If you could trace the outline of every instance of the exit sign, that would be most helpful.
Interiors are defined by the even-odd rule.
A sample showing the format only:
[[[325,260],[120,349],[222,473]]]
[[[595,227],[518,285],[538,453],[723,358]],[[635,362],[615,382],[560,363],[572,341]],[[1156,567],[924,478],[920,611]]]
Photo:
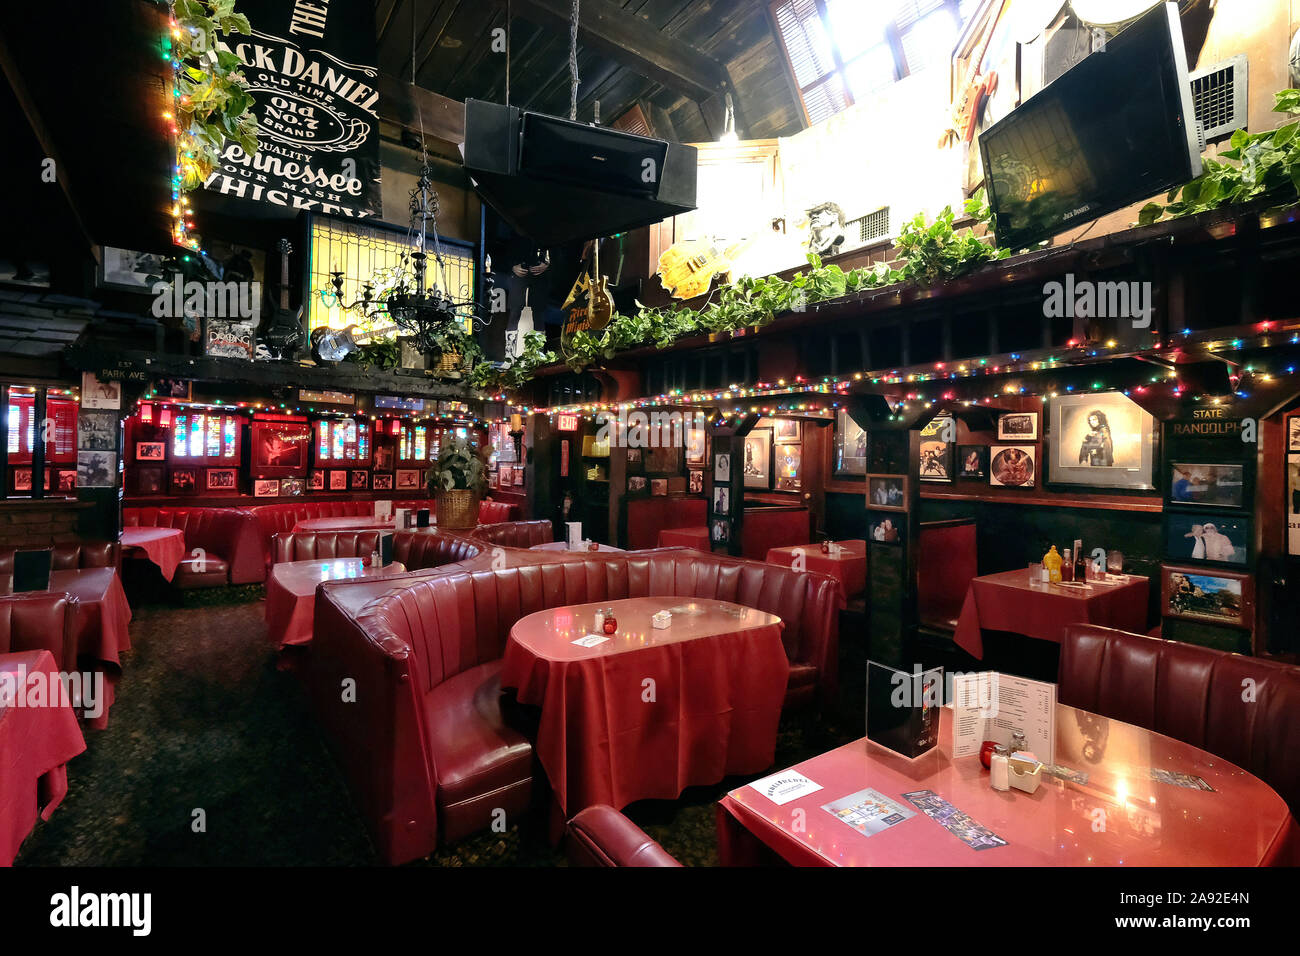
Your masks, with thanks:
[[[576,431],[578,427],[578,416],[569,414],[561,414],[557,416],[557,427],[559,431]]]

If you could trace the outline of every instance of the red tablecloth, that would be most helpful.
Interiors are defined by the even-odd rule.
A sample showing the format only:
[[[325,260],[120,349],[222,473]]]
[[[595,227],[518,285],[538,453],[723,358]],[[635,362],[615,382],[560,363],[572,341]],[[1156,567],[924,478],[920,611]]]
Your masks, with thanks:
[[[1089,623],[1145,634],[1148,609],[1148,578],[1130,574],[1124,583],[1089,582],[1090,590],[1041,583],[1031,584],[1029,569],[1022,569],[974,578],[967,592],[954,636],[955,643],[977,658],[982,658],[984,652],[981,630],[1006,631],[1060,644],[1065,626],[1078,623]]]
[[[835,577],[840,583],[843,597],[847,599],[854,598],[865,591],[866,581],[866,540],[849,540],[834,543],[840,547],[838,553],[823,553],[820,544],[800,545],[769,549],[766,556],[766,562],[793,568],[802,555],[802,570],[823,572]]]
[[[78,601],[72,608],[73,626],[78,636],[79,667],[103,674],[104,698],[100,712],[95,716],[87,716],[87,722],[93,729],[104,729],[115,694],[115,686],[121,674],[120,653],[130,648],[128,626],[132,615],[120,578],[114,568],[85,568],[50,572],[50,591],[71,593]]]
[[[1284,863],[1291,858],[1295,830],[1287,804],[1265,783],[1239,767],[1187,744],[1138,727],[1060,705],[1056,721],[1056,763],[1088,775],[1084,784],[1045,775],[1036,793],[993,790],[977,755],[951,758],[952,710],[942,708],[939,747],[912,761],[863,739],[799,764],[780,775],[798,773],[822,788],[779,805],[747,784],[724,796],[718,816],[720,860],[725,864],[748,864],[761,860],[758,843],[795,865],[850,866],[1252,866]],[[916,814],[868,836],[822,808],[870,788]],[[902,796],[928,790],[1006,841],[1006,845],[974,849]],[[1204,779],[1214,791],[1204,791],[1152,780],[1150,769],[1187,773]],[[1095,757],[1100,739],[1100,763],[1085,758],[1085,749]]]
[[[47,690],[58,682],[55,659],[47,650],[0,655],[0,673],[26,675],[18,678],[0,678],[0,866],[10,866],[23,841],[35,825],[38,813],[46,821],[67,793],[66,763],[85,750],[85,743],[74,712],[65,699],[57,702],[61,706],[51,706],[49,694],[35,698],[37,681]],[[5,700],[6,692],[22,694],[22,700]],[[26,706],[36,700],[41,700],[42,706]]]
[[[703,526],[659,530],[658,546],[662,547],[673,546],[683,546],[706,552],[711,552],[708,528]]]
[[[303,532],[353,531],[360,530],[394,530],[394,519],[390,516],[381,518],[372,515],[364,516],[344,516],[303,519],[296,522],[293,529],[294,533]]]
[[[132,527],[123,529],[120,540],[123,548],[137,548],[143,551],[148,560],[157,565],[165,580],[172,581],[177,566],[185,555],[185,544],[183,530],[174,528]]]
[[[530,546],[529,550],[538,551],[550,551],[569,552],[569,548],[567,542],[561,541],[556,541]],[[623,549],[598,543],[597,552],[613,552],[624,553]],[[591,550],[587,548],[581,548],[575,550],[571,553],[583,553]]]
[[[363,567],[363,558],[340,558],[277,563],[273,566],[267,580],[265,615],[269,637],[280,651],[289,646],[310,644],[313,634],[315,590],[324,581],[382,577],[405,573],[405,566],[397,561],[378,569]]]
[[[789,666],[781,640],[782,622],[777,616],[717,600],[659,597],[556,608],[528,615],[515,623],[505,650],[501,685],[517,688],[519,701],[542,708],[536,750],[566,818],[586,806],[603,802],[619,809],[634,801],[649,798],[675,799],[688,785],[715,783],[728,774],[755,772],[771,765]],[[590,633],[596,608],[613,606],[619,629],[612,639],[589,648],[571,643]],[[652,629],[650,617],[656,611],[675,608],[670,629]]]

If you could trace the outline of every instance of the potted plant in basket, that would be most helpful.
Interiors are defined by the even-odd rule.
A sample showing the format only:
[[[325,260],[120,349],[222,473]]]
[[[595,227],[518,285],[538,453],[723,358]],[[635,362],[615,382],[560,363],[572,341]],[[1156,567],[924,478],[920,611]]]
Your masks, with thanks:
[[[488,449],[486,445],[476,449],[467,438],[452,436],[445,440],[436,463],[426,474],[429,493],[436,498],[439,528],[462,529],[474,527],[477,523],[480,497],[485,485]]]

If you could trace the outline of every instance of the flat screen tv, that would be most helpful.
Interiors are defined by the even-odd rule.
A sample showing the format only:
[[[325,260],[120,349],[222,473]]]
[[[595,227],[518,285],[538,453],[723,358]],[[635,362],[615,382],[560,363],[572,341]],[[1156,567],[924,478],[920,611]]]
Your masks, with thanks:
[[[1153,8],[1086,58],[980,135],[980,148],[998,245],[1012,249],[1026,248],[1053,235],[1189,181],[1202,172],[1185,50],[1176,3],[1166,2]]]

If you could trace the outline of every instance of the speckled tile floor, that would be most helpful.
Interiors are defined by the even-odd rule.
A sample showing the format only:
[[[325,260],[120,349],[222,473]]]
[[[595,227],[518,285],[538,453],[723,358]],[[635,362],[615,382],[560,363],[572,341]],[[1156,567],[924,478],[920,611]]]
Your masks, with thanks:
[[[132,642],[107,731],[86,731],[88,750],[69,766],[69,794],[48,823],[40,824],[20,852],[15,865],[223,866],[372,865],[380,862],[292,675],[277,670],[266,636],[260,588],[207,593],[187,607],[151,604],[136,607],[130,629]],[[715,786],[692,788],[676,801],[644,801],[625,811],[685,865],[717,864],[713,802],[743,780],[727,780]],[[440,866],[562,866],[564,856],[540,838],[540,825],[523,836],[516,827],[503,834],[485,833],[439,851],[422,864]],[[847,706],[848,719],[808,714],[782,721],[775,770],[861,736],[861,707]]]

